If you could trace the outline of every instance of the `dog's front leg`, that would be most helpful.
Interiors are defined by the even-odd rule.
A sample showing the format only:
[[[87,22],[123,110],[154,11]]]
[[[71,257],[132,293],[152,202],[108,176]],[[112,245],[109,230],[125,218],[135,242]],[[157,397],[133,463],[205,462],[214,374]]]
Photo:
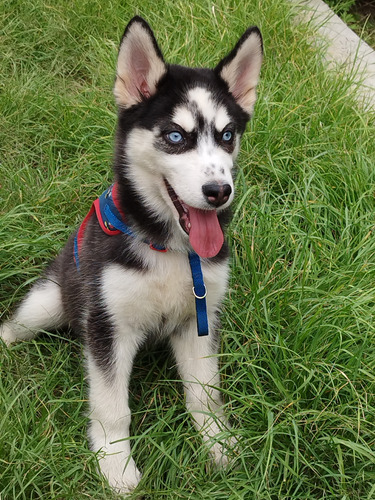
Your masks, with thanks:
[[[128,493],[136,487],[141,476],[131,455],[129,436],[129,431],[131,415],[128,402],[128,390],[130,375],[134,358],[137,350],[137,342],[129,336],[128,340],[124,340],[116,345],[116,353],[113,358],[105,363],[97,359],[94,354],[95,350],[89,347],[87,355],[89,382],[90,417],[89,436],[92,449],[99,453],[98,457],[101,472],[108,480],[111,487],[119,493]]]
[[[187,409],[191,412],[195,425],[202,435],[205,442],[216,465],[223,466],[228,464],[227,448],[235,445],[236,440],[232,437],[225,439],[225,433],[230,427],[222,408],[222,402],[218,388],[220,383],[217,353],[217,338],[215,333],[205,337],[198,337],[195,319],[187,330],[172,336],[171,342],[180,375],[184,385]]]

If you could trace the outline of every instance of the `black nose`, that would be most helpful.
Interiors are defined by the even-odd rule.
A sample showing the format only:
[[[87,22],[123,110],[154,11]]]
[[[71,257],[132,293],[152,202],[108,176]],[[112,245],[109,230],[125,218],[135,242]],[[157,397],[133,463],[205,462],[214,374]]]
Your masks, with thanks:
[[[231,185],[227,184],[221,184],[214,183],[208,184],[203,185],[202,190],[205,197],[208,202],[212,205],[216,207],[220,207],[227,202],[232,191]]]

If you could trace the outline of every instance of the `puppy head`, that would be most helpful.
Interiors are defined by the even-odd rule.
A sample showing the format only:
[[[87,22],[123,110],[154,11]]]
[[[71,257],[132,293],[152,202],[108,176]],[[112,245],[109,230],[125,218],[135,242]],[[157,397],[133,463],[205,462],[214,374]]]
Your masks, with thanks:
[[[224,238],[218,217],[232,202],[234,191],[232,171],[239,148],[241,135],[253,110],[256,98],[256,91],[262,59],[262,40],[258,28],[249,28],[242,36],[233,49],[214,69],[192,68],[166,64],[151,28],[143,19],[136,17],[127,26],[120,45],[114,93],[119,110],[120,147],[125,161],[128,178],[143,198],[143,202],[161,218],[176,223],[197,253],[203,257],[213,257],[220,251]]]

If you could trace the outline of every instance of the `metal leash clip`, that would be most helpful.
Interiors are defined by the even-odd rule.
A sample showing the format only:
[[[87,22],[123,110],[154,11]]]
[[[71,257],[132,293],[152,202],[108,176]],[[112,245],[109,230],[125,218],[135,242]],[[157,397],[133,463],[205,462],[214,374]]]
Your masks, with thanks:
[[[192,288],[193,292],[194,295],[196,299],[202,299],[206,298],[207,294],[207,290],[205,285],[203,285],[204,287],[204,291],[205,289],[204,295],[201,296],[197,295],[195,291],[195,287]]]

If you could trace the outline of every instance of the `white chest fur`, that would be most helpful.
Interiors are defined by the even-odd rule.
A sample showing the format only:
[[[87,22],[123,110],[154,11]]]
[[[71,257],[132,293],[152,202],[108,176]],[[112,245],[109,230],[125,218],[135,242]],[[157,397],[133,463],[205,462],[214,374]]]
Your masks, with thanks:
[[[166,333],[195,315],[195,303],[192,278],[188,257],[185,253],[175,252],[161,253],[149,250],[147,268],[142,271],[126,268],[117,264],[106,265],[102,275],[102,296],[108,310],[112,315],[120,330],[125,323],[129,328],[146,331],[153,328],[163,320]],[[202,270],[207,291],[207,310],[209,315],[216,312],[224,296],[227,284],[228,266],[226,262],[219,264],[202,261]]]

